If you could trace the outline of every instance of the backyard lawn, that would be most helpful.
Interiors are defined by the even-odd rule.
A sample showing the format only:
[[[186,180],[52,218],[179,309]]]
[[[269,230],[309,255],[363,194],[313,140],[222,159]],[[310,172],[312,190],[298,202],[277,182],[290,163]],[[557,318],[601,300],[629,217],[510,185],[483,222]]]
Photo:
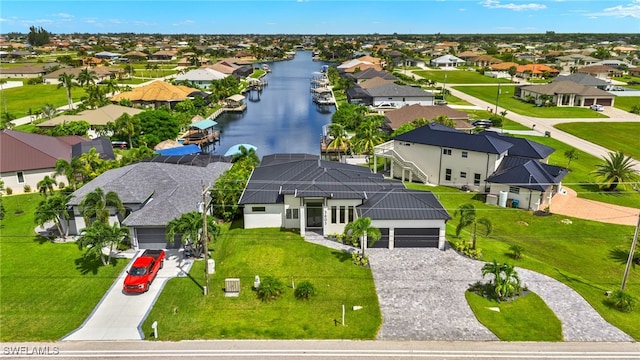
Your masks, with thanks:
[[[543,118],[607,118],[607,116],[591,110],[587,107],[538,107],[534,104],[527,103],[519,99],[513,98],[515,87],[511,85],[500,86],[501,92],[498,99],[498,106],[519,114],[529,116]],[[498,92],[498,86],[456,86],[455,89],[495,105]]]
[[[213,257],[216,262],[216,273],[210,277],[211,294],[205,298],[201,293],[204,282],[204,267],[202,261],[196,262],[190,272],[191,278],[176,278],[169,281],[143,325],[142,329],[148,335],[153,321],[158,321],[163,329],[159,334],[159,340],[206,339],[374,339],[381,324],[381,315],[371,271],[352,264],[350,254],[305,242],[298,234],[278,229],[260,229],[246,230],[238,228],[224,233],[213,246]],[[281,280],[286,286],[282,298],[266,303],[260,302],[252,288],[255,275],[262,277],[273,276]],[[293,295],[292,278],[296,285],[306,280],[311,282],[317,290],[317,295],[308,301],[297,300]],[[241,285],[240,297],[224,297],[224,278],[239,278]],[[343,303],[346,307],[345,326],[340,325]],[[354,311],[352,306],[363,306],[361,310]]]
[[[113,266],[97,267],[95,263],[85,261],[76,243],[56,244],[35,234],[34,213],[36,206],[42,198],[38,193],[12,196],[3,196],[3,203],[6,210],[5,218],[0,223],[0,341],[49,341],[58,340],[81,325],[109,288],[126,265],[126,260],[117,260]]]
[[[462,70],[415,70],[413,73],[424,78],[440,83],[453,84],[487,84],[510,83],[510,79],[498,79],[482,75],[476,71]],[[446,74],[446,80],[444,79]]]
[[[545,274],[567,284],[579,293],[608,321],[636,339],[640,339],[640,305],[632,313],[623,313],[613,309],[608,305],[605,291],[619,289],[626,260],[615,256],[616,252],[628,252],[635,228],[631,226],[616,225],[584,220],[559,215],[545,216],[535,216],[529,211],[486,205],[477,199],[474,192],[469,193],[446,187],[432,187],[416,184],[407,184],[408,188],[433,191],[448,211],[453,215],[455,210],[462,204],[471,203],[475,206],[478,218],[486,218],[493,223],[493,231],[489,237],[484,236],[483,230],[478,230],[478,248],[482,249],[483,256],[482,260],[488,262],[495,260],[500,263],[505,262]],[[636,300],[640,302],[640,271],[637,267],[632,271],[627,284],[627,290]],[[455,229],[460,219],[455,216],[447,224],[447,238],[451,241],[456,241]],[[514,260],[510,255],[509,247],[514,244],[524,247],[522,260]],[[461,238],[470,241],[472,235],[467,231],[463,231]],[[571,220],[571,224],[562,223],[565,218]]]
[[[6,101],[7,111],[19,118],[27,116],[30,108],[34,111],[39,110],[46,104],[50,104],[57,108],[68,104],[66,93],[66,89],[57,87],[57,85],[39,84],[37,85],[25,85],[21,87],[12,88],[4,90]],[[74,102],[78,101],[86,94],[83,88],[73,87],[71,92]]]
[[[622,151],[627,155],[631,156],[637,160],[640,160],[640,123],[636,122],[619,123],[621,122],[611,123],[600,122],[598,123],[589,122],[587,123],[564,123],[555,125],[554,127],[586,140],[602,146],[613,151]]]
[[[614,107],[630,112],[633,106],[636,105],[640,105],[640,97],[636,96],[637,97],[627,97],[619,96],[615,98]]]

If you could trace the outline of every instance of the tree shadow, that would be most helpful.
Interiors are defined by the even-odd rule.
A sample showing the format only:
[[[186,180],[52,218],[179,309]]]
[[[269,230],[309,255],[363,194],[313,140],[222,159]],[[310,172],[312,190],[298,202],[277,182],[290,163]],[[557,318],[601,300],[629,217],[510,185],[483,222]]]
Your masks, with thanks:
[[[341,262],[351,261],[352,260],[352,256],[350,252],[344,251],[340,251],[336,250],[331,252],[334,257],[335,257]]]
[[[77,270],[83,275],[91,273],[95,275],[98,273],[98,269],[102,266],[102,264],[99,258],[95,257],[82,256],[74,261]],[[114,260],[116,259],[111,259]]]
[[[243,224],[243,220],[239,219],[235,219],[237,220],[233,220],[230,225],[229,230],[239,229],[243,229],[244,225]]]
[[[52,242],[52,238],[47,237],[40,235],[36,235],[38,236],[34,236],[33,241],[36,242],[41,245],[43,244]]]
[[[615,261],[620,264],[624,265],[627,263],[629,255],[629,250],[626,250],[617,248],[615,249],[611,249],[609,252],[609,258]],[[634,256],[632,260],[632,265],[634,269],[636,265],[640,265],[640,254],[634,254]]]

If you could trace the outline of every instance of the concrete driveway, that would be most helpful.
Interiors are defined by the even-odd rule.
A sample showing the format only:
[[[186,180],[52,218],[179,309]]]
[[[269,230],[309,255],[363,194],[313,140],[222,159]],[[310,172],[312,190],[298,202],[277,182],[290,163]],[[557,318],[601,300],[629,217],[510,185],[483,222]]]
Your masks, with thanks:
[[[177,251],[173,252],[167,252],[164,267],[158,273],[148,292],[142,294],[130,295],[123,293],[122,289],[126,272],[130,268],[130,263],[120,275],[90,315],[79,328],[61,340],[140,340],[146,338],[140,329],[141,324],[159,295],[167,280],[174,277],[186,276],[194,260],[183,260],[178,257]]]
[[[498,340],[493,334],[477,321],[465,299],[464,293],[470,284],[482,279],[481,270],[484,262],[469,259],[452,250],[442,251],[435,249],[368,249],[370,261],[384,322],[378,334],[378,340]],[[567,286],[549,277],[528,270],[517,268],[521,281],[543,299],[561,321],[564,341],[634,341],[631,337],[609,324],[578,294]]]

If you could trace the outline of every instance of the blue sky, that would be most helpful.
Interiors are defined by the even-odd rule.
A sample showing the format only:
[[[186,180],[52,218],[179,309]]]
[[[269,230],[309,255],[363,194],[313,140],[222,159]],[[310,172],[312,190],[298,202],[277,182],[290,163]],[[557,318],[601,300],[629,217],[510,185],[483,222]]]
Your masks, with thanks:
[[[13,31],[26,33],[31,25],[40,26],[52,33],[86,32],[90,33],[119,32],[149,33],[260,34],[370,34],[413,33],[417,34],[450,33],[540,33],[545,31],[595,33],[609,32],[624,33],[640,33],[640,0],[430,0],[396,1],[383,0],[341,1],[322,0],[234,1],[203,0],[195,1],[145,0],[117,0],[55,1],[3,0],[0,4],[0,32],[4,33]]]

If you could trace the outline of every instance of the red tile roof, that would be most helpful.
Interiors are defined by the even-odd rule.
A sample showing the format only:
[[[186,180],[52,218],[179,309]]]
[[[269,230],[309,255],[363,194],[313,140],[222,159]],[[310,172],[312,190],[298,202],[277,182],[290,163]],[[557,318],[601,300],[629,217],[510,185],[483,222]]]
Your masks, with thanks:
[[[71,145],[88,140],[78,136],[54,137],[10,130],[3,130],[0,134],[0,172],[5,173],[5,172],[54,168],[57,160],[61,158],[70,161],[71,159]]]

